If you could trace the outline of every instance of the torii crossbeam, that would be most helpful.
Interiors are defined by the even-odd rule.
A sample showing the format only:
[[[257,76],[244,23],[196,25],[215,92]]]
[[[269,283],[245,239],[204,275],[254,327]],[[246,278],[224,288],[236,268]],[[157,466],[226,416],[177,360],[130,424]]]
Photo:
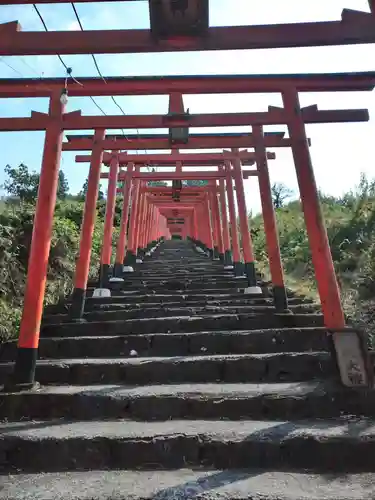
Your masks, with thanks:
[[[157,44],[151,30],[103,30],[93,31],[23,32],[17,21],[0,25],[0,56],[11,55],[34,55],[112,53],[145,53],[160,52],[226,50],[303,47],[375,43],[375,33],[374,6],[371,4],[373,14],[354,10],[343,9],[341,20],[337,21],[266,25],[258,26],[207,27],[200,36],[172,36],[159,39]],[[27,0],[21,3],[33,3]],[[56,4],[57,0],[51,1]]]

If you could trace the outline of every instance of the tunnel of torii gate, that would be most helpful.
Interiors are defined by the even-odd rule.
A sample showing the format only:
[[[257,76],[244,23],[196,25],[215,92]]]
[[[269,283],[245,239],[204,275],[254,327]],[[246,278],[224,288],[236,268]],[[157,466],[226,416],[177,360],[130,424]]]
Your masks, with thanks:
[[[318,195],[305,125],[310,124],[369,121],[368,111],[363,109],[321,110],[316,106],[300,107],[299,92],[372,91],[375,85],[375,73],[290,75],[192,76],[152,78],[81,78],[79,83],[64,79],[0,79],[0,97],[48,97],[50,101],[48,114],[34,112],[27,118],[0,118],[0,131],[46,131],[38,195],[29,260],[23,312],[18,343],[18,351],[12,382],[13,389],[33,386],[42,314],[61,151],[89,151],[89,156],[78,156],[77,161],[90,163],[80,242],[70,314],[72,320],[80,320],[84,310],[100,176],[108,176],[108,189],[100,269],[99,288],[112,286],[115,280],[127,280],[127,272],[141,263],[162,239],[178,233],[190,238],[199,249],[214,259],[220,259],[225,267],[233,266],[233,273],[247,276],[247,291],[258,293],[256,262],[248,222],[243,179],[251,175],[258,178],[275,306],[280,311],[288,313],[288,309],[275,215],[271,197],[268,161],[277,158],[268,148],[289,147],[292,151],[325,325],[332,334],[340,367],[342,340],[348,337],[340,334],[346,325]],[[163,95],[169,95],[169,111],[164,115],[84,116],[78,111],[65,113],[67,96]],[[264,112],[236,113],[192,114],[185,110],[183,100],[184,94],[259,93],[281,93],[284,107],[270,107]],[[24,40],[34,41],[48,35],[40,33],[33,38],[29,33],[14,34],[11,26],[0,29],[0,47],[3,39],[9,40],[0,53],[27,52]],[[119,180],[122,184],[123,206],[119,238],[112,270],[112,236],[114,211]],[[190,128],[244,126],[251,126],[251,133],[233,133],[190,134]],[[110,129],[169,129],[169,134],[142,134],[123,136],[107,134]],[[269,125],[286,125],[289,137],[282,132],[270,133],[263,129]],[[65,130],[94,130],[92,135],[70,135],[63,141]],[[30,50],[41,52],[49,45],[29,44]],[[172,186],[156,187],[151,182],[172,180]],[[208,181],[202,186],[186,186],[182,181]],[[201,149],[219,149],[220,153],[196,153]],[[155,151],[166,149],[172,152],[164,157]],[[133,153],[144,149],[154,151],[145,155]],[[109,166],[109,174],[102,173],[102,163]],[[109,41],[96,35],[98,45]],[[160,170],[144,171],[144,165]],[[75,37],[79,34],[71,32],[65,37]],[[195,150],[190,153],[180,153],[180,150]],[[171,166],[173,171],[160,171]],[[240,226],[237,231],[237,212]],[[361,364],[365,356],[359,355]]]

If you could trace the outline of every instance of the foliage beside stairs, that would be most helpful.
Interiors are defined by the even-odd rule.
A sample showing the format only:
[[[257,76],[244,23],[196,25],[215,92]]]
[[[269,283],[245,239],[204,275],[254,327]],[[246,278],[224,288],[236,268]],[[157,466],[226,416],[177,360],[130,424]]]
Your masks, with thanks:
[[[2,204],[0,215],[0,342],[9,339],[13,338],[17,335],[22,309],[23,298],[25,286],[28,256],[31,240],[35,205],[17,201]],[[75,261],[78,250],[83,209],[83,202],[75,199],[58,200],[55,214],[50,256],[45,304],[54,304],[66,298],[71,293],[75,268]],[[94,232],[90,276],[97,277],[104,223],[105,202],[98,202],[98,215]],[[118,199],[117,210],[113,239],[114,245],[117,239],[120,216],[121,199]]]
[[[374,309],[375,305],[375,183],[362,176],[359,185],[349,192],[340,197],[329,196],[322,194],[320,196],[334,263],[341,291],[345,311],[351,323],[359,327],[372,336],[375,325]],[[280,246],[287,284],[302,295],[318,300],[310,252],[300,201],[293,201],[276,210],[279,233]],[[258,215],[250,218],[256,257],[260,270],[267,275],[268,265],[262,216]]]

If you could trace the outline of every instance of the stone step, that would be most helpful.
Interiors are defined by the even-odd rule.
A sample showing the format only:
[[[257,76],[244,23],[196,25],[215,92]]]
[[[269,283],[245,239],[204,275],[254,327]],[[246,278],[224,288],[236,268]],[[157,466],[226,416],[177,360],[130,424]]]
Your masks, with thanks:
[[[278,329],[243,331],[226,331],[181,333],[169,334],[144,334],[120,336],[102,336],[41,338],[39,349],[39,359],[87,358],[97,358],[118,356],[129,357],[132,351],[136,351],[137,356],[179,356],[219,354],[238,354],[317,351],[326,351],[329,345],[326,328],[291,328],[289,329]],[[10,361],[15,359],[17,347],[17,342],[7,342],[0,346],[0,361]]]
[[[0,424],[0,466],[3,473],[16,471],[45,472],[116,468],[127,469],[175,469],[192,466],[223,469],[255,467],[260,470],[271,470],[275,469],[324,472],[374,472],[375,436],[375,422],[364,418],[354,420],[341,418],[328,420],[256,421],[169,420],[165,422],[141,422],[126,420],[68,422],[60,420],[24,422]]]
[[[205,384],[155,385],[140,387],[113,385],[71,386],[48,386],[32,392],[9,394],[0,393],[0,419],[11,421],[63,418],[69,420],[127,419],[145,421],[166,421],[172,419],[189,419],[244,420],[248,419],[263,420],[318,418],[339,418],[355,414],[375,418],[375,395],[373,391],[349,391],[336,384],[317,381],[318,382],[262,384]]]
[[[248,299],[255,298],[263,298],[258,294],[244,294],[245,285],[238,283],[228,288],[217,288],[207,289],[202,286],[196,289],[177,288],[175,289],[158,289],[150,288],[146,286],[137,288],[125,288],[123,283],[120,283],[117,289],[114,283],[110,283],[109,288],[111,291],[112,298],[117,297],[132,296],[141,295],[139,296],[150,295],[169,295],[176,294],[176,296],[183,295],[198,295],[202,296],[233,295],[244,296]],[[93,291],[97,288],[96,284],[94,287],[89,287],[87,290],[87,295],[88,299],[92,298]]]
[[[171,281],[168,283],[163,283],[159,281],[152,283],[140,280],[132,282],[128,281],[125,281],[121,283],[111,283],[109,288],[117,288],[125,290],[141,290],[150,289],[163,292],[170,290],[199,290],[203,293],[206,289],[210,294],[214,291],[237,291],[239,287],[243,289],[247,287],[246,278],[241,278],[239,279],[234,279],[231,281],[226,280],[204,281],[199,281],[191,282],[191,280],[179,280]]]
[[[372,500],[375,496],[375,473],[351,474],[337,474],[332,473],[320,474],[304,472],[271,470],[263,471],[256,468],[221,470],[199,468],[194,470],[186,468],[167,471],[163,470],[153,471],[100,470],[65,472],[40,474],[20,474],[1,477],[0,500],[28,500],[32,499],[45,500],[117,500],[221,500],[261,500]]]
[[[142,290],[138,291],[113,293],[111,297],[103,297],[98,298],[88,297],[86,302],[88,306],[97,304],[126,303],[138,303],[157,302],[161,303],[178,302],[189,303],[191,302],[201,304],[210,301],[215,301],[231,303],[242,303],[261,304],[268,303],[272,304],[272,298],[267,298],[262,296],[251,294],[244,294],[243,291],[230,293],[194,293],[178,291],[174,293],[159,293],[145,292]],[[290,304],[313,303],[307,299],[290,297]]]
[[[319,314],[258,314],[254,315],[244,314],[217,314],[219,315],[188,316],[153,318],[136,319],[116,321],[96,321],[81,323],[68,323],[57,325],[43,325],[41,329],[41,336],[46,337],[79,336],[118,335],[150,333],[182,333],[202,331],[229,330],[248,330],[274,328],[283,328],[323,326],[323,316]]]
[[[193,283],[216,283],[217,281],[224,282],[228,284],[230,283],[245,282],[247,277],[243,275],[238,277],[236,277],[233,273],[229,274],[223,274],[215,273],[208,275],[198,271],[196,274],[184,273],[185,274],[180,273],[176,274],[166,270],[165,272],[159,272],[154,275],[149,273],[148,271],[138,272],[124,273],[120,276],[128,283],[147,282],[151,286],[160,282],[177,281],[187,281]]]
[[[109,300],[104,301],[95,299],[87,301],[85,309],[87,311],[93,310],[97,311],[102,310],[124,310],[136,307],[144,308],[157,307],[161,305],[168,305],[168,307],[180,307],[185,304],[188,307],[199,307],[203,304],[207,306],[234,306],[238,305],[259,306],[273,306],[273,298],[246,299],[246,295],[237,298],[227,299],[207,300],[203,302],[203,298],[200,300],[194,300],[182,295],[178,297],[172,296],[139,296],[141,300],[137,301],[135,297],[131,297],[127,301],[125,297],[114,297]],[[308,305],[318,307],[312,301],[295,298],[288,300],[289,308],[304,305]]]
[[[137,385],[154,384],[221,382],[230,383],[253,382],[294,382],[335,377],[336,372],[329,353],[325,352],[285,353],[259,354],[195,356],[173,357],[134,357],[98,358],[47,360],[38,360],[36,371],[36,380],[43,384],[70,384],[74,385],[91,384],[107,384],[124,383]],[[9,362],[0,363],[0,384],[4,384],[11,373],[13,368],[13,363]]]
[[[151,307],[147,305],[136,307],[132,306],[126,310],[106,310],[88,312],[84,314],[84,319],[89,322],[96,321],[112,321],[147,318],[160,318],[182,316],[206,316],[212,314],[252,314],[256,315],[263,314],[275,314],[276,310],[274,306],[268,305],[236,305],[232,306],[212,305],[206,305],[202,307],[185,305],[185,307],[173,307],[159,304],[157,307]],[[299,314],[308,314],[318,312],[318,307],[311,304],[291,306],[288,308],[292,313]],[[67,314],[57,314],[44,317],[43,324],[57,324],[70,322],[72,318]]]

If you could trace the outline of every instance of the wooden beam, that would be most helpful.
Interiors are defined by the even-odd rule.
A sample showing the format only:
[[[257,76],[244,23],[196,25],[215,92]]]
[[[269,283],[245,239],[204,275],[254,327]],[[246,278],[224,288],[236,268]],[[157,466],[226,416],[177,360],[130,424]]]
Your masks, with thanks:
[[[246,126],[257,124],[262,125],[281,125],[287,123],[287,115],[283,108],[270,107],[267,112],[235,113],[196,114],[183,121],[174,119],[168,119],[163,115],[128,115],[82,116],[79,111],[67,113],[62,117],[62,130],[97,129],[153,129],[175,127],[192,127],[196,128],[203,127]],[[310,108],[303,112],[305,124],[320,123],[361,122],[369,120],[368,109],[319,110]],[[49,117],[46,113],[32,112],[31,117],[0,118],[0,131],[35,131],[46,130],[50,121]]]
[[[375,23],[372,15],[364,12],[343,10],[342,20],[337,21],[249,26],[210,27],[204,37],[184,37],[155,41],[150,30],[105,30],[44,32],[40,31],[22,31],[17,21],[0,25],[0,56],[13,55],[30,55],[132,53],[173,52],[180,51],[226,50],[254,49],[321,46],[375,43]]]
[[[167,150],[171,149],[168,135],[163,134],[128,134],[125,139],[123,135],[107,135],[103,148],[112,150],[116,149],[132,151],[133,150]],[[190,134],[188,143],[184,145],[184,149],[220,149],[232,147],[243,148],[254,147],[252,136],[250,133],[221,133],[219,134]],[[63,144],[63,150],[76,151],[88,151],[92,150],[93,142],[93,135],[66,135],[68,142]],[[266,147],[290,147],[291,143],[290,139],[284,139],[285,132],[270,132],[265,134],[265,141]],[[177,150],[177,145],[172,149]]]
[[[306,74],[264,75],[222,75],[188,76],[129,77],[106,77],[106,82],[99,78],[89,78],[79,77],[79,84],[70,79],[68,83],[69,96],[86,96],[147,95],[165,95],[175,91],[184,94],[250,93],[269,93],[280,92],[284,89],[294,87],[300,92],[353,91],[371,91],[375,85],[375,72],[364,72],[360,73]],[[0,80],[0,97],[47,97],[56,92],[60,93],[65,86],[65,78],[26,79],[5,78]],[[2,38],[0,34],[0,46]],[[69,32],[69,36],[74,32]],[[100,37],[96,33],[95,37]]]
[[[134,172],[133,177],[139,179],[147,181],[157,181],[180,180],[213,180],[222,178],[226,178],[227,173],[223,172],[191,171],[186,171],[181,173],[179,172]],[[243,171],[244,175],[257,176],[257,171]],[[102,173],[100,178],[107,179],[108,177],[108,173]],[[119,174],[119,179],[121,180],[125,178],[124,174]]]
[[[234,153],[228,152],[223,153],[193,153],[185,154],[177,153],[176,155],[172,154],[149,154],[129,155],[125,153],[116,154],[120,165],[126,165],[130,163],[153,166],[169,166],[175,168],[176,162],[180,162],[185,166],[211,166],[217,168],[218,164],[235,157]],[[241,160],[253,164],[255,160],[255,153],[246,151],[242,151],[238,154]],[[91,161],[91,155],[77,155],[75,159],[76,163],[85,163]],[[103,164],[109,164],[113,155],[110,153],[103,153]],[[275,153],[269,153],[268,159],[275,159]]]

